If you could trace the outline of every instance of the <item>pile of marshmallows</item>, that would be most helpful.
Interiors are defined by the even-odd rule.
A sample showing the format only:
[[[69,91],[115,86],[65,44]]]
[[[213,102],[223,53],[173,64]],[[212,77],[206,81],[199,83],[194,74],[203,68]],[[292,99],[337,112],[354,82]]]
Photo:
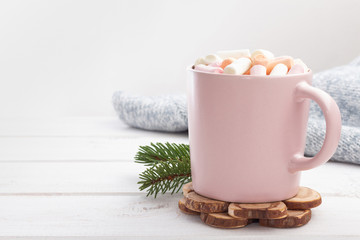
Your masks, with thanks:
[[[249,49],[240,49],[242,50],[219,51],[215,54],[208,55],[205,57],[201,57],[197,59],[193,67],[193,69],[204,72],[215,73],[221,73],[237,75],[267,75],[280,76],[290,74],[301,74],[309,71],[308,67],[304,63],[301,59],[294,59],[289,56],[274,57],[273,53],[269,51],[261,49],[258,49],[250,53]]]

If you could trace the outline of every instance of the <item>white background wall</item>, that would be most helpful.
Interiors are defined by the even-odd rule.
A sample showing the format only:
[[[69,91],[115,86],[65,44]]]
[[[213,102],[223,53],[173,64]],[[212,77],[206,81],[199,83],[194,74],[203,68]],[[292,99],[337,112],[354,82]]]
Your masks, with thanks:
[[[219,50],[243,48],[263,48],[271,50],[277,55],[289,55],[302,58],[315,72],[324,69],[349,62],[360,53],[360,1],[352,0],[329,1],[325,0],[303,0],[291,1],[287,0],[211,1],[145,1],[65,1],[0,1],[0,117],[20,118],[18,117],[105,115],[114,115],[111,103],[112,92],[119,89],[141,94],[151,95],[181,93],[186,91],[186,79],[185,66],[192,64],[197,57]]]

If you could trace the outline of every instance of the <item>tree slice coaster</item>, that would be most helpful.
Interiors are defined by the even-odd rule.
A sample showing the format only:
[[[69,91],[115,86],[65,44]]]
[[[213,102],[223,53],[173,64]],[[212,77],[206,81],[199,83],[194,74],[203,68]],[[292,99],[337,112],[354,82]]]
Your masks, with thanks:
[[[183,193],[184,197],[185,196],[189,193],[191,192],[195,192],[194,191],[193,187],[192,182],[188,182],[190,183],[185,184],[182,189]]]
[[[228,210],[229,203],[223,201],[207,198],[197,194],[196,192],[189,192],[185,197],[185,205],[188,209],[199,212],[210,213],[214,213],[227,212]]]
[[[193,211],[189,209],[185,206],[185,201],[186,201],[184,197],[183,198],[179,200],[178,205],[179,209],[184,213],[192,215],[198,215],[201,213],[194,211]]]
[[[316,191],[306,187],[300,187],[298,192],[296,196],[292,198],[283,201],[286,205],[288,209],[293,210],[304,210],[313,208],[319,206],[322,202],[321,195],[317,192]]]
[[[260,219],[258,223],[262,226],[272,227],[279,228],[288,228],[299,227],[304,225],[310,221],[311,217],[311,210],[310,209],[306,210],[288,210],[288,216],[284,218],[278,219]]]
[[[203,211],[200,215],[201,220],[206,224],[212,226],[212,227],[223,228],[240,228],[250,224],[251,220],[249,220],[245,218],[235,218],[231,216],[226,213],[203,213]]]
[[[253,219],[274,219],[283,218],[287,216],[287,209],[286,205],[282,202],[271,202],[269,203],[253,203],[255,204],[232,203],[229,205],[228,212],[229,215],[235,217]]]

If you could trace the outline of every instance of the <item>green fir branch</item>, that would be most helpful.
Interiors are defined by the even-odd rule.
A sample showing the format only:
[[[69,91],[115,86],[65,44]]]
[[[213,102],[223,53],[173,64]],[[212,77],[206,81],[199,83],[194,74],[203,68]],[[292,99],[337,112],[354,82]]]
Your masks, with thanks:
[[[167,191],[171,191],[171,195],[172,194],[179,191],[184,184],[191,181],[191,177],[190,162],[188,161],[171,160],[166,162],[161,162],[145,170],[140,176],[141,181],[137,183],[142,185],[139,188],[141,191],[147,189],[147,196],[153,195],[155,199],[157,195],[160,191],[163,194],[167,192]]]
[[[142,191],[147,189],[147,196],[154,195],[155,199],[159,192],[163,194],[170,190],[172,194],[179,191],[183,185],[191,181],[191,173],[190,158],[189,145],[185,144],[165,143],[166,144],[158,143],[151,143],[150,146],[140,146],[139,152],[135,155],[135,162],[140,163],[150,167],[140,174],[139,189]]]
[[[189,145],[185,144],[180,144],[170,143],[166,142],[165,144],[161,143],[150,143],[150,146],[140,146],[138,152],[135,157],[135,162],[144,164],[146,166],[151,166],[157,163],[162,161],[177,160],[190,160]]]

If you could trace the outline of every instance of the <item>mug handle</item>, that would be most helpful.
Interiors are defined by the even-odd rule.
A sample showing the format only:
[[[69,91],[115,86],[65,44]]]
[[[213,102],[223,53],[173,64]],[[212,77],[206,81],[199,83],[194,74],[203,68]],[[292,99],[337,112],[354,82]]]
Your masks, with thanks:
[[[326,133],[322,148],[320,150],[314,157],[305,157],[301,154],[296,154],[289,164],[289,171],[294,172],[303,170],[307,170],[318,166],[328,161],[332,156],[335,152],[339,142],[341,133],[341,115],[338,107],[335,101],[330,95],[323,91],[317,88],[313,87],[306,82],[301,82],[296,86],[295,95],[298,102],[302,102],[304,98],[308,98],[314,100],[320,107],[323,112],[326,122]]]

